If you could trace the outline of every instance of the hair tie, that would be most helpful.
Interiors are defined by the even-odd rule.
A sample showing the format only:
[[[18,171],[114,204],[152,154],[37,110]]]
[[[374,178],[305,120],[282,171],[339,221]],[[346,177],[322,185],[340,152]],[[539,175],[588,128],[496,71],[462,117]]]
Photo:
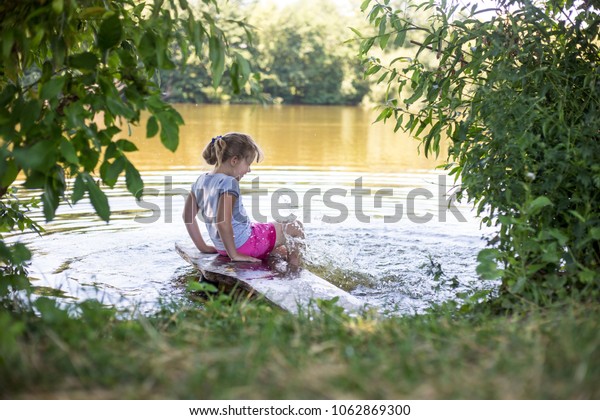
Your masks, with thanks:
[[[220,135],[217,136],[212,138],[211,143],[211,145],[214,144],[215,141],[222,138],[222,136]]]

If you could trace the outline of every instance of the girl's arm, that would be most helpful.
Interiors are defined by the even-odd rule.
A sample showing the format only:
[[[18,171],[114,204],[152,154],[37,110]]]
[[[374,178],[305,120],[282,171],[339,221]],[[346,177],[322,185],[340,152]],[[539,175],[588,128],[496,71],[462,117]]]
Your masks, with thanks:
[[[235,246],[232,223],[232,219],[233,207],[237,198],[233,195],[225,193],[220,196],[219,201],[217,215],[217,229],[228,255],[232,261],[237,261],[260,262],[260,260],[258,259],[238,252]]]
[[[194,194],[190,193],[187,198],[184,207],[183,218],[186,228],[191,239],[199,250],[204,253],[216,253],[217,251],[215,247],[207,245],[202,236],[197,221],[196,216],[198,212],[198,206]]]

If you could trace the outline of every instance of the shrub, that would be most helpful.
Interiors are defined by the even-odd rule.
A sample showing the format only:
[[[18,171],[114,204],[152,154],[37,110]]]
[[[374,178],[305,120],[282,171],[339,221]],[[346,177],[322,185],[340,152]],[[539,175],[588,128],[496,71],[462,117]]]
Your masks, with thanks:
[[[449,161],[445,166],[461,183],[460,196],[474,203],[485,224],[498,226],[498,235],[479,255],[478,273],[485,278],[501,276],[504,302],[511,303],[515,297],[543,304],[570,296],[582,299],[598,298],[600,290],[600,96],[599,42],[600,15],[590,2],[551,0],[535,3],[518,0],[498,0],[494,9],[483,13],[474,5],[462,6],[453,1],[430,1],[398,10],[389,5],[390,1],[374,2],[366,0],[361,6],[379,32],[376,37],[359,37],[367,76],[378,77],[378,83],[386,84],[389,92],[378,120],[395,119],[397,129],[403,128],[421,139],[426,154],[438,153],[443,135],[449,136]],[[388,50],[392,39],[410,42],[420,47],[414,58],[396,57],[388,63],[368,55],[375,45]],[[416,13],[428,13],[428,25],[416,25],[410,17]]]

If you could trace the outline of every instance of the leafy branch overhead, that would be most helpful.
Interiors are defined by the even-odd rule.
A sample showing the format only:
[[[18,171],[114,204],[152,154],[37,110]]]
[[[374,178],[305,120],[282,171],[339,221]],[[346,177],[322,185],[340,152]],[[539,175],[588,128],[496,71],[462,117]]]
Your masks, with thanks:
[[[447,143],[449,159],[445,168],[461,182],[460,196],[474,202],[483,222],[498,227],[498,235],[479,257],[479,272],[483,278],[502,278],[504,295],[544,303],[569,296],[586,299],[600,295],[600,165],[600,66],[600,16],[597,2],[498,0],[493,8],[480,10],[479,4],[446,0],[403,3],[402,7],[391,1],[366,0],[360,5],[377,34],[367,37],[354,30],[367,77],[375,79],[387,89],[377,121],[395,120],[395,130],[405,129],[421,140],[425,154],[437,154]]]
[[[66,197],[69,178],[74,180],[70,200],[75,203],[87,195],[99,216],[108,222],[111,208],[100,184],[112,187],[123,172],[128,190],[139,199],[144,183],[127,155],[137,149],[135,145],[120,136],[123,126],[139,123],[142,110],[148,112],[147,137],[159,136],[164,146],[173,151],[177,148],[182,117],[162,99],[157,71],[176,68],[174,53],[185,62],[196,57],[209,57],[213,86],[218,87],[227,66],[231,68],[234,91],[240,91],[249,81],[250,67],[245,57],[231,48],[217,18],[219,7],[217,0],[204,0],[194,8],[185,0],[139,2],[132,0],[109,2],[101,0],[41,0],[32,2],[6,1],[0,5],[0,37],[2,41],[0,68],[0,135],[3,141],[0,150],[0,197],[4,196],[20,174],[25,178],[25,188],[40,188],[46,221],[52,220],[60,203]]]

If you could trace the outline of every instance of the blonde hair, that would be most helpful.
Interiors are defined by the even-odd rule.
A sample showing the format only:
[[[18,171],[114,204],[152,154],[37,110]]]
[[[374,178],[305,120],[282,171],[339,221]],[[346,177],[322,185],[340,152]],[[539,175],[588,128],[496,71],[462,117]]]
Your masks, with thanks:
[[[251,136],[243,133],[232,132],[213,138],[203,151],[202,156],[208,164],[220,166],[224,162],[234,157],[243,158],[250,164],[254,161],[259,162],[264,158],[264,154]]]

